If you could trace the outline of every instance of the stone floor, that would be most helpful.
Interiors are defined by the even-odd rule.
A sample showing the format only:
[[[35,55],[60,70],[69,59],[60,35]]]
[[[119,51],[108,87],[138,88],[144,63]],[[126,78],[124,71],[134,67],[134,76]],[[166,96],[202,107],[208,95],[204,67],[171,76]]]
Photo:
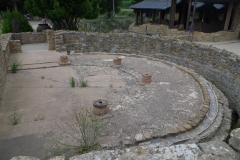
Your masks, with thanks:
[[[21,63],[19,73],[13,74],[9,70],[0,114],[1,119],[0,138],[0,155],[3,160],[16,156],[25,155],[36,157],[42,159],[46,159],[53,156],[65,154],[67,158],[71,156],[75,153],[70,150],[60,150],[54,146],[53,139],[57,136],[67,141],[71,140],[63,134],[59,126],[65,122],[69,123],[73,120],[68,118],[72,106],[82,106],[92,110],[92,104],[95,99],[105,99],[108,101],[109,113],[101,117],[104,121],[107,127],[101,135],[101,145],[102,149],[110,149],[115,148],[122,149],[121,143],[125,144],[126,140],[132,141],[133,139],[141,141],[143,136],[150,140],[152,134],[164,131],[170,128],[182,125],[191,118],[194,118],[198,112],[202,108],[203,100],[202,91],[192,76],[180,70],[176,65],[162,61],[140,57],[115,54],[103,53],[80,54],[76,53],[69,56],[71,62],[71,66],[59,66],[58,62],[61,55],[66,55],[66,53],[58,53],[54,51],[46,51],[47,44],[36,44],[32,45],[23,45],[23,53],[12,54],[11,59],[17,58]],[[144,148],[148,145],[170,150],[173,144],[186,143],[197,143],[196,139],[213,137],[219,141],[219,136],[213,136],[217,129],[221,127],[224,136],[220,135],[220,141],[226,138],[225,135],[229,130],[231,115],[231,110],[226,110],[228,106],[226,98],[222,98],[220,91],[212,88],[211,84],[198,75],[201,82],[205,84],[210,98],[210,106],[207,114],[203,122],[193,129],[183,133],[140,143],[139,145]],[[145,85],[140,84],[142,72],[152,74],[152,83]],[[17,117],[21,117],[19,125],[11,126],[11,119],[14,113],[14,108]],[[115,66],[112,61],[116,56],[120,56],[122,60],[122,66]],[[73,76],[77,83],[76,88],[70,88],[69,78]],[[89,83],[87,88],[79,87],[81,78]],[[151,155],[151,158],[169,156],[169,153],[165,153]],[[137,157],[133,147],[126,156],[129,157]],[[194,151],[193,157],[197,157],[201,152],[197,146],[197,152]],[[101,152],[99,156],[103,156],[113,151]],[[220,126],[222,122],[227,123],[225,127]],[[114,150],[114,155],[118,156],[118,150]],[[188,157],[184,152],[182,156]],[[224,117],[229,120],[224,122]],[[221,101],[220,107],[217,101]],[[147,152],[152,150],[150,146]],[[174,151],[177,155],[179,151]],[[90,157],[94,156],[91,152]]]
[[[8,73],[6,83],[2,104],[0,111],[0,122],[1,126],[0,131],[0,144],[1,148],[0,153],[4,160],[16,156],[24,155],[33,156],[44,159],[53,155],[60,154],[50,150],[49,139],[60,133],[58,126],[64,117],[68,116],[71,106],[87,106],[91,111],[93,101],[97,99],[106,99],[109,103],[109,113],[103,117],[108,126],[102,136],[106,140],[102,143],[107,143],[112,140],[118,142],[122,139],[131,139],[138,133],[151,133],[168,129],[174,126],[182,125],[190,118],[194,117],[202,107],[203,99],[200,87],[190,75],[177,69],[175,66],[167,65],[163,63],[149,60],[145,58],[127,57],[122,57],[122,64],[119,68],[113,65],[112,60],[117,55],[73,55],[69,56],[72,66],[58,66],[59,57],[66,53],[58,53],[54,51],[46,51],[46,44],[35,44],[35,46],[31,45],[23,45],[23,53],[18,53],[10,55],[12,59],[16,58],[21,61],[20,69],[17,74]],[[80,87],[71,88],[69,82],[69,77],[74,77],[78,84],[81,78],[88,80],[88,87],[84,88]],[[152,83],[147,85],[140,85],[141,73],[148,73],[152,74]],[[16,107],[16,115],[21,117],[19,125],[12,126],[10,120]],[[12,147],[11,151],[8,147]]]

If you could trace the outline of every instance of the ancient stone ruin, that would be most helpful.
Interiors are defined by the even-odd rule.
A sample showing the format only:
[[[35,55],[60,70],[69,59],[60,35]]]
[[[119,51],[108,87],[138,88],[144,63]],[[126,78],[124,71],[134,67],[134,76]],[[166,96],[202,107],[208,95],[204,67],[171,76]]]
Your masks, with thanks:
[[[174,38],[140,35],[132,33],[119,33],[107,34],[58,31],[47,31],[47,33],[22,33],[21,39],[12,40],[12,34],[1,35],[1,45],[0,49],[1,63],[1,87],[0,97],[2,97],[9,63],[11,52],[21,54],[22,50],[19,41],[23,43],[43,43],[48,41],[48,49],[56,51],[66,55],[60,57],[60,63],[66,63],[71,62],[71,66],[60,66],[66,67],[79,78],[84,77],[88,82],[88,88],[76,88],[66,93],[75,95],[79,94],[79,97],[73,97],[74,104],[79,104],[81,100],[90,101],[96,109],[94,113],[101,116],[109,126],[101,136],[104,140],[100,143],[100,148],[96,151],[70,158],[71,160],[90,159],[123,158],[141,159],[171,159],[182,157],[186,159],[207,159],[211,158],[238,159],[240,154],[234,150],[239,150],[238,142],[239,130],[233,131],[230,135],[229,145],[225,143],[230,131],[233,111],[240,116],[240,56],[227,51]],[[65,98],[61,103],[65,103],[69,99]],[[67,56],[66,47],[71,54]],[[31,71],[23,72],[27,76]],[[46,75],[43,80],[50,80]],[[52,87],[44,87],[49,89],[54,88],[54,84]],[[103,106],[104,110],[98,111]],[[51,100],[51,104],[57,100]],[[57,157],[63,160],[64,157]],[[101,100],[92,102],[97,99]],[[103,99],[107,99],[107,103]]]

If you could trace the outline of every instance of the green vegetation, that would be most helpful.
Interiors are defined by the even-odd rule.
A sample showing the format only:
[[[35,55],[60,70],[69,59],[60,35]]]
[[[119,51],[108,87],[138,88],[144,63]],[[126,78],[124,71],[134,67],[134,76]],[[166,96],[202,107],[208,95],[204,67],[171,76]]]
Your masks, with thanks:
[[[17,73],[18,68],[21,63],[21,62],[16,59],[14,59],[11,64],[11,67],[12,73]]]
[[[96,19],[92,20],[82,19],[80,23],[78,23],[78,25],[79,31],[92,32],[100,32],[107,33],[116,30],[127,31],[130,24],[134,22],[135,20],[135,14],[134,14],[132,9],[121,9],[121,10],[115,17],[109,18],[108,14],[104,14],[100,16]]]
[[[18,31],[23,32],[33,32],[33,29],[26,18],[19,12],[7,10],[3,17],[4,20],[2,24],[1,23],[1,27],[2,33],[9,33],[14,32],[12,28],[12,20],[16,19],[17,21],[18,19],[19,28],[21,29]]]
[[[62,119],[62,124],[58,126],[62,133],[54,140],[56,143],[68,148],[74,148],[77,153],[83,154],[88,152],[94,149],[97,149],[98,145],[98,137],[103,131],[103,125],[102,120],[91,111],[90,111],[85,107],[80,107],[73,107],[71,108],[69,116]]]
[[[4,21],[0,20],[0,36],[2,32],[2,28],[1,30],[2,27],[2,24],[3,22]]]
[[[81,77],[80,76],[79,82],[80,80],[80,86],[83,87],[87,87],[88,85],[87,79],[86,81],[85,78]]]
[[[1,0],[0,11],[6,11],[8,9],[12,10],[13,9],[16,11],[23,11],[24,9],[23,4],[24,6],[24,0]]]
[[[102,0],[100,3],[99,7],[101,8],[101,12],[100,13],[102,14],[107,13],[111,15],[113,10],[113,0]],[[115,13],[119,13],[120,12],[120,8],[122,0],[114,0],[115,12]]]
[[[120,6],[121,9],[125,8],[129,8],[129,5],[130,7],[133,3],[133,0],[122,0]]]
[[[53,1],[45,0],[25,0],[24,5],[25,3],[25,8],[30,14],[34,16],[45,17],[51,20],[54,25],[55,30],[56,29],[63,29],[76,30],[76,23],[82,18],[92,19],[97,17],[101,10],[98,6],[100,0],[81,0],[83,1],[75,0],[68,1],[64,0],[51,0]]]
[[[18,109],[17,111],[16,106],[13,110],[13,114],[8,117],[12,125],[16,125],[20,123],[21,117],[22,116],[18,116]]]
[[[71,87],[75,87],[76,84],[75,81],[74,77],[71,77],[70,80],[70,85]]]

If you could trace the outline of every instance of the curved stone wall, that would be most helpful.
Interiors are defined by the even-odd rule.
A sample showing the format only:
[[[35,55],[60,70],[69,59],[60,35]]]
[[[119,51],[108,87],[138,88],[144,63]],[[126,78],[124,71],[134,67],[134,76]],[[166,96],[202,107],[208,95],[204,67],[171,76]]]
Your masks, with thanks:
[[[183,41],[176,39],[161,38],[153,36],[148,36],[132,34],[104,34],[90,33],[68,32],[57,32],[55,35],[55,46],[57,51],[63,51],[67,48],[80,52],[109,52],[118,53],[139,54],[161,59],[169,61],[193,69],[217,86],[228,98],[230,102],[230,107],[234,108],[240,116],[240,56],[225,50],[221,50],[214,47],[191,43],[187,41]]]

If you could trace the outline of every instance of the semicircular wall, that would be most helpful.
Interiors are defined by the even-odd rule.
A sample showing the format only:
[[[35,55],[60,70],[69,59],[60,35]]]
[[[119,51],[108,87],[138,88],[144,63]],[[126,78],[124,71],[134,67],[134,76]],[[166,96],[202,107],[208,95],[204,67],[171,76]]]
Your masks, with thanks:
[[[107,52],[118,53],[139,54],[153,57],[169,61],[193,69],[217,86],[228,98],[230,102],[230,107],[236,110],[240,116],[240,56],[225,50],[221,50],[214,47],[197,44],[186,41],[182,41],[178,39],[162,39],[158,37],[152,36],[151,37],[142,35],[132,34],[107,34],[72,32],[56,32],[53,40],[55,43],[56,50],[60,52],[66,50],[66,48],[79,52]]]

